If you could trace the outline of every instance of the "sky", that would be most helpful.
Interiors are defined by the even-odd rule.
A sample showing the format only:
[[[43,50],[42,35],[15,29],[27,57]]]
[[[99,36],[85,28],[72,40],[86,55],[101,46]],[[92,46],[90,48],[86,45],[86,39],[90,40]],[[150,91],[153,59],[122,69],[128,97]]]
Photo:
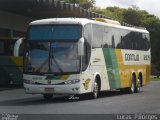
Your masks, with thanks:
[[[103,8],[105,8],[109,6],[117,6],[121,8],[127,8],[133,6],[131,5],[135,5],[139,7],[141,11],[142,10],[145,10],[151,14],[153,14],[158,17],[160,18],[160,0],[96,0],[96,6]]]

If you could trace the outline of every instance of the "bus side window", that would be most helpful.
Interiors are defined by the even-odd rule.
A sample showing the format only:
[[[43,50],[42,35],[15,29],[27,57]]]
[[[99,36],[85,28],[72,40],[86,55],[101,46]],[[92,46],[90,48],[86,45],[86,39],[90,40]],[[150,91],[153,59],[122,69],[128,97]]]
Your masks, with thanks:
[[[89,63],[91,54],[91,46],[86,42],[85,41],[84,47],[84,51],[83,62],[82,60],[83,64],[83,71],[86,69]]]
[[[83,61],[82,62],[83,66],[82,70],[84,71],[87,67],[89,63],[91,54],[91,46],[92,36],[91,31],[90,33],[92,26],[91,28],[91,24],[87,24],[84,28],[84,37],[85,41],[84,46],[84,55],[82,59]]]
[[[104,27],[100,25],[94,25],[94,23],[92,27],[93,29],[93,43],[92,47],[95,48],[101,48],[103,44],[103,35]]]

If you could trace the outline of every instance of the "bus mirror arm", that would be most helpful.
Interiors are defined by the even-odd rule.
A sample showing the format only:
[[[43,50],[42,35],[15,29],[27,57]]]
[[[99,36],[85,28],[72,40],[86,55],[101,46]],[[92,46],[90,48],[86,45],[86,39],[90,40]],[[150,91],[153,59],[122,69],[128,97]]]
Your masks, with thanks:
[[[84,54],[84,39],[85,38],[81,37],[78,42],[78,56],[83,56]]]
[[[20,45],[22,44],[24,39],[23,38],[19,38],[15,43],[13,53],[14,56],[19,56],[20,55],[19,52]]]

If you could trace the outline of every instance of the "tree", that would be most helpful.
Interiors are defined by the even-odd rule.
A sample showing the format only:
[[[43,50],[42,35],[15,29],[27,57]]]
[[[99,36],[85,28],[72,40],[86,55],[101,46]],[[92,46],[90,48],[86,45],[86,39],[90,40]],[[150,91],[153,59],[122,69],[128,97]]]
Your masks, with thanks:
[[[66,2],[71,3],[75,3],[79,4],[79,0],[66,0]]]
[[[83,7],[85,9],[92,9],[94,7],[95,1],[96,0],[68,0],[65,2],[72,3],[79,4],[79,6]]]
[[[140,12],[131,8],[128,9],[128,10],[123,13],[124,22],[137,26],[141,26],[142,22],[141,19],[142,21],[141,17],[142,17],[140,13],[138,13]]]
[[[106,16],[113,18],[120,21],[123,21],[123,14],[122,16],[123,12],[127,9],[125,9],[117,7],[107,7],[106,9],[102,9],[97,7],[95,7],[94,12],[105,15]]]

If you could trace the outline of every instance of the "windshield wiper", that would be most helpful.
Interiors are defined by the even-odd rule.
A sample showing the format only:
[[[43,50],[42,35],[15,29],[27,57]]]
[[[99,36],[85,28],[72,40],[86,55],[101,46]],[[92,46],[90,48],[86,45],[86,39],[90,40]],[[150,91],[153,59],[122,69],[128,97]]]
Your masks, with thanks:
[[[40,65],[41,66],[34,71],[39,72],[44,65],[48,63],[49,57],[47,57],[47,59]],[[50,66],[48,64],[49,68],[50,70]]]
[[[49,65],[49,71],[51,71],[52,60],[53,60],[55,64],[61,73],[63,72],[63,71],[59,64],[55,58],[53,52],[53,48],[51,48],[50,55],[50,59],[49,63],[50,67]]]

